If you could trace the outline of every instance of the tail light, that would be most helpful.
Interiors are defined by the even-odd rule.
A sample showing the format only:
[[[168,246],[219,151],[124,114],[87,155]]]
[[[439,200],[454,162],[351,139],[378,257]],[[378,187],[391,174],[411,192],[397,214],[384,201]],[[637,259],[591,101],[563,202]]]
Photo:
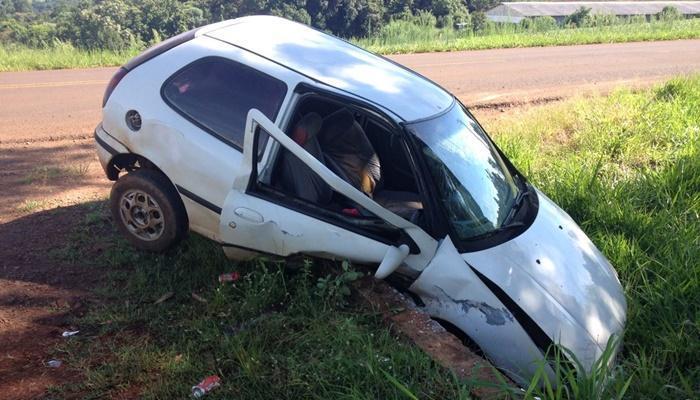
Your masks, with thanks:
[[[103,98],[102,105],[103,109],[113,91],[119,83],[128,72],[128,70],[122,67],[112,76],[109,82],[106,89]]]

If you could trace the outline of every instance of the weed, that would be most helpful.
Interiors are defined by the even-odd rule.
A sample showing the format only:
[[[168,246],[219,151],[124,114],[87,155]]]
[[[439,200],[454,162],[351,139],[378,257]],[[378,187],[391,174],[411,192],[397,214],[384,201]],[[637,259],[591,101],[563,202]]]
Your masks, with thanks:
[[[89,170],[89,163],[82,163],[80,164],[63,167],[53,166],[46,166],[36,167],[29,172],[23,179],[23,183],[27,184],[36,183],[41,183],[45,184],[60,178],[76,178],[86,176]]]
[[[335,275],[329,274],[322,278],[318,278],[317,287],[317,294],[324,299],[327,304],[344,305],[347,303],[347,298],[351,295],[350,283],[362,277],[363,273],[353,270],[348,261],[343,261],[341,265],[342,270],[339,275]]]
[[[29,213],[33,212],[38,211],[46,207],[48,203],[44,200],[26,200],[18,206],[17,205],[17,210],[22,213]]]

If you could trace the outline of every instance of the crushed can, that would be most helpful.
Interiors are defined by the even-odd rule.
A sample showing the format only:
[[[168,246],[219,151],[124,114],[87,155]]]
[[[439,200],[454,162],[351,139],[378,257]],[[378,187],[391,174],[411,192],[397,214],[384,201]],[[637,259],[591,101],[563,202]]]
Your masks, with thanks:
[[[204,396],[215,388],[220,386],[220,379],[217,375],[213,375],[205,378],[198,384],[192,387],[192,396],[195,398],[200,398]]]
[[[240,274],[236,271],[230,273],[226,273],[219,275],[218,279],[220,283],[227,282],[234,282],[240,279]]]

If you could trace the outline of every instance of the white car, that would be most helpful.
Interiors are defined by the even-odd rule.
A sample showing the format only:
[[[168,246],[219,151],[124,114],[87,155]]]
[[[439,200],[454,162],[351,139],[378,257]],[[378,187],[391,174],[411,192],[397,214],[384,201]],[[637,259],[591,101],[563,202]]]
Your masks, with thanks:
[[[258,15],[221,22],[181,34],[150,49],[124,65],[110,81],[103,101],[103,120],[95,132],[97,152],[108,178],[115,181],[111,194],[111,211],[121,232],[138,248],[158,252],[176,244],[190,229],[221,244],[229,258],[244,259],[259,253],[286,256],[299,253],[377,266],[376,275],[410,292],[433,318],[446,321],[466,334],[496,366],[520,384],[529,381],[551,344],[568,347],[586,369],[598,359],[611,336],[623,333],[627,303],[613,267],[569,216],[525,179],[488,137],[474,117],[453,95],[415,72],[320,31],[280,18]]]

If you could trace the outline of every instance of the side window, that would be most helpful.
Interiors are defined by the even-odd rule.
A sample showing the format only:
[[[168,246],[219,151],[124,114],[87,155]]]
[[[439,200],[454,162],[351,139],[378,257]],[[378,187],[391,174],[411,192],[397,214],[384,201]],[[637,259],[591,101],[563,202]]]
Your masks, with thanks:
[[[175,111],[210,133],[242,149],[247,112],[253,108],[259,109],[270,120],[274,121],[286,94],[287,88],[285,83],[250,67],[233,61],[217,57],[209,57],[194,62],[174,74],[162,87],[162,97]]]
[[[258,175],[257,155],[253,161],[252,186],[248,189],[273,202],[345,228],[388,243],[397,243],[403,236],[402,231],[373,214],[342,194],[331,188],[319,175],[262,129],[257,130],[255,140],[259,141],[260,136],[267,136],[274,147],[280,146],[272,182],[268,183],[262,181]],[[301,146],[315,158],[320,161],[322,157],[316,144],[311,144],[307,142]]]

